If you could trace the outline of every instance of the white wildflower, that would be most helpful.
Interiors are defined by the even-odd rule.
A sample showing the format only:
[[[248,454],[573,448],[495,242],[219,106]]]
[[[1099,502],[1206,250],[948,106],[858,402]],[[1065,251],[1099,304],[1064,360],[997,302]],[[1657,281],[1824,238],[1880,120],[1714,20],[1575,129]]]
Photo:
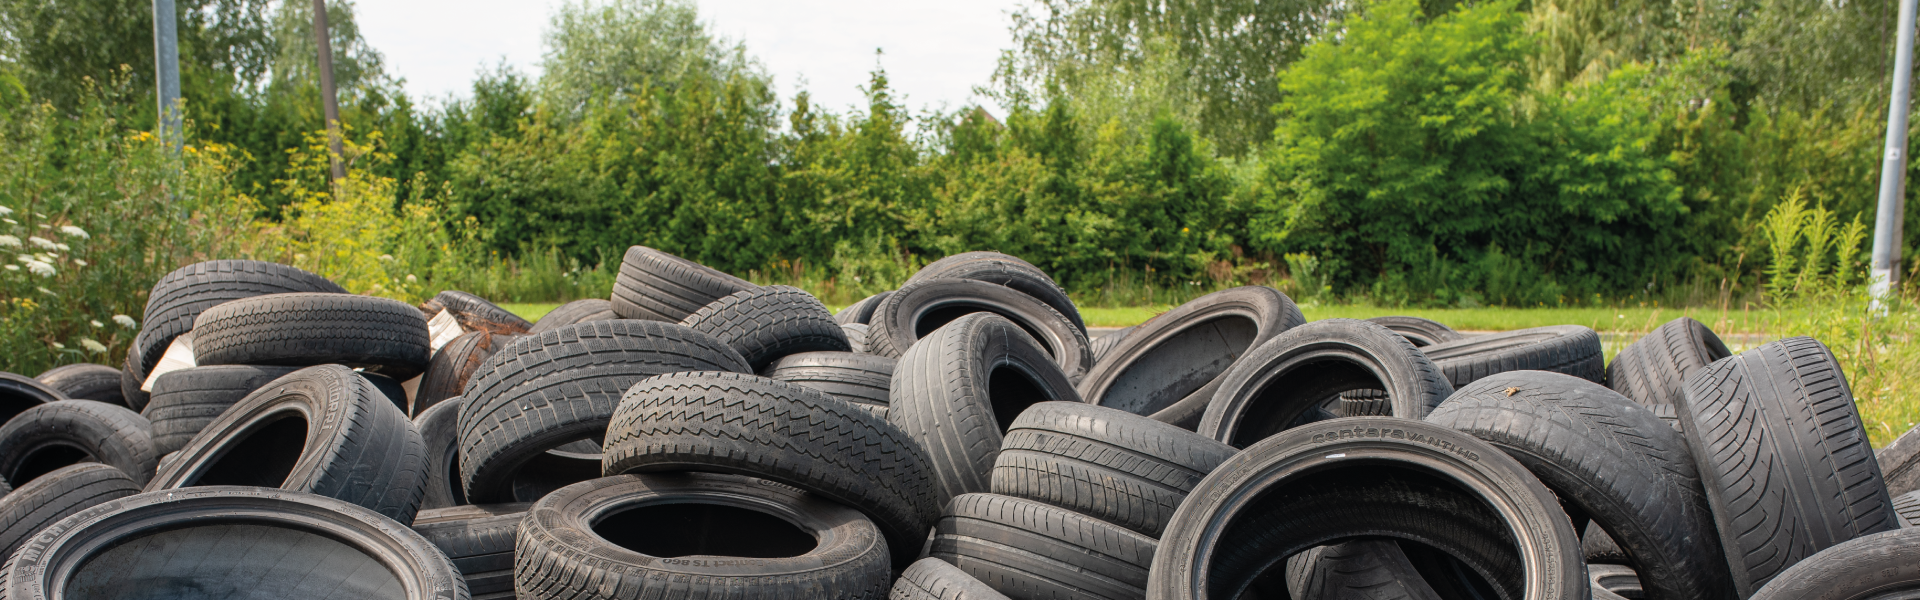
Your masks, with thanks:
[[[17,271],[21,268],[17,265],[8,264],[4,265],[5,270],[13,271]]]
[[[48,230],[52,229],[52,225],[45,223],[41,223],[37,225],[39,228],[44,230]]]
[[[64,234],[82,239],[89,239],[90,237],[88,233],[81,228],[71,225],[70,225],[60,227],[60,231]]]
[[[37,260],[34,255],[21,254],[16,257],[20,262],[25,263],[33,262]]]
[[[89,351],[96,353],[103,353],[107,352],[108,348],[99,342],[89,338],[82,338],[79,343]]]
[[[90,265],[86,261],[79,259],[74,259],[73,262],[77,266],[84,267]]]
[[[45,277],[50,277],[56,274],[56,271],[52,265],[48,263],[36,261],[26,263],[27,269],[33,273]]]
[[[57,342],[50,343],[56,350],[63,350],[67,347],[65,345]]]
[[[29,236],[28,242],[37,247],[49,250],[54,250],[58,248],[57,244],[49,240],[36,236]]]
[[[65,243],[57,243],[56,246],[59,251],[64,252],[69,252],[71,249],[69,245]]]
[[[137,329],[138,325],[134,319],[126,315],[120,314],[112,316],[111,320],[125,328],[130,329]]]
[[[100,328],[105,326],[101,321],[97,320],[90,320],[89,323],[93,328]]]
[[[389,262],[394,260],[393,256],[389,254],[382,254],[378,259],[382,261],[389,261]]]
[[[412,274],[408,274],[406,277],[406,281],[410,283],[416,282],[417,278]]]
[[[0,219],[0,222],[4,222],[8,224],[15,225],[20,224],[15,220],[8,218]]]
[[[59,295],[51,290],[43,287],[35,287],[38,291],[46,295],[54,297],[59,297]]]
[[[23,245],[18,237],[11,235],[0,235],[0,247],[15,248],[19,248]]]
[[[39,219],[44,220],[48,218],[44,213],[39,213],[37,212],[33,214]]]
[[[14,212],[10,207],[0,206],[0,216],[9,216]]]

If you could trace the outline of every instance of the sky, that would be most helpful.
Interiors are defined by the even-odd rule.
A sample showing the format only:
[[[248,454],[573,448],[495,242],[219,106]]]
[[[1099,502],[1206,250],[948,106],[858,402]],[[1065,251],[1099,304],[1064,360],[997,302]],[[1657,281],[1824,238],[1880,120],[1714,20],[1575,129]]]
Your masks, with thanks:
[[[1018,5],[1017,0],[835,0],[831,1],[697,0],[700,16],[716,34],[739,42],[770,71],[783,98],[789,101],[796,90],[807,89],[816,104],[837,109],[865,105],[861,91],[876,64],[885,68],[891,85],[909,109],[957,108],[979,101],[971,88],[987,83],[1001,50],[1010,46],[1008,13]],[[409,93],[418,98],[466,97],[477,71],[503,62],[531,76],[538,76],[542,33],[552,13],[564,0],[358,0],[355,10],[364,38],[384,55],[389,74],[406,79]]]

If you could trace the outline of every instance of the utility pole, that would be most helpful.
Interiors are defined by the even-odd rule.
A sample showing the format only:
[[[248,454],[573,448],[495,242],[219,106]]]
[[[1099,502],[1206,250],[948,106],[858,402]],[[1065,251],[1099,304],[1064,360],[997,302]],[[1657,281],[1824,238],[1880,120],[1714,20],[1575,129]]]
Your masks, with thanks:
[[[1886,139],[1873,246],[1869,292],[1876,310],[1884,310],[1885,302],[1898,284],[1900,270],[1903,220],[1908,118],[1910,107],[1910,82],[1913,66],[1916,0],[1902,0],[1897,23],[1898,34]]]
[[[331,168],[333,180],[337,182],[345,177],[342,155],[340,125],[336,91],[333,77],[332,58],[325,0],[313,0],[314,8],[314,33],[317,43],[319,76],[329,142]]]
[[[153,0],[152,5],[154,29],[157,107],[157,135],[163,142],[178,150],[183,142],[179,69],[177,43],[177,21],[174,0]]]

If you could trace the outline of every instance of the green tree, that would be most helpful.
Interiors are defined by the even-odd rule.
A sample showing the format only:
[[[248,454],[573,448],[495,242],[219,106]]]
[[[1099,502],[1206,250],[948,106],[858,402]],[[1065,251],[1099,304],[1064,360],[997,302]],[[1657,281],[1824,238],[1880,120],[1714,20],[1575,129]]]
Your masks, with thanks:
[[[746,57],[743,47],[711,35],[699,21],[696,7],[686,0],[587,0],[567,3],[555,14],[545,35],[540,90],[544,101],[563,117],[583,114],[590,100],[604,96],[617,104],[646,86],[672,85],[701,79],[723,81],[735,76],[765,80],[758,66]]]

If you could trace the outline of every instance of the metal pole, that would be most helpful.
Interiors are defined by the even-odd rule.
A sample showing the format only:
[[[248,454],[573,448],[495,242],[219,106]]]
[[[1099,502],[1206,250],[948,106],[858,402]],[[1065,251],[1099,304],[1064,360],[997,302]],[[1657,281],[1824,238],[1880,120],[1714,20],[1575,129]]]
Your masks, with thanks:
[[[313,0],[314,8],[314,28],[318,51],[318,67],[331,155],[330,159],[333,180],[338,181],[345,177],[342,161],[340,126],[337,98],[333,77],[332,58],[325,0]]]
[[[1895,25],[1899,28],[1881,181],[1874,239],[1869,290],[1876,308],[1880,308],[1899,280],[1905,197],[1904,193],[1908,119],[1910,107],[1910,81],[1913,67],[1914,27],[1916,0],[1902,0],[1898,20]]]
[[[162,141],[171,145],[177,150],[183,142],[178,52],[177,45],[177,21],[174,0],[153,0],[152,6],[154,25],[157,107],[157,134]]]

